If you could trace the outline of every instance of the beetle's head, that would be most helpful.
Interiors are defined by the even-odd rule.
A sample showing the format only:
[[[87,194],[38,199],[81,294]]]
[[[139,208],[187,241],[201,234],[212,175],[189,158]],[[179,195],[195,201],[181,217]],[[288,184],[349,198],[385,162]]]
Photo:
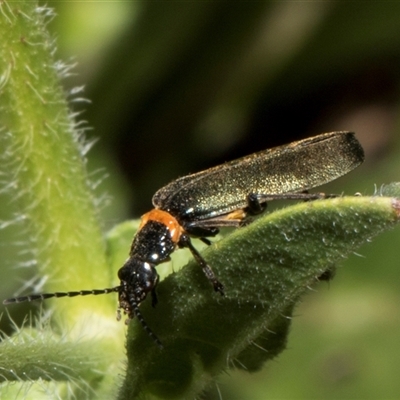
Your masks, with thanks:
[[[157,284],[159,278],[154,264],[142,261],[132,257],[130,257],[118,272],[118,276],[121,281],[119,295],[119,307],[127,314],[129,319],[134,318],[137,313],[137,309],[140,304],[146,297],[148,293],[153,291]]]

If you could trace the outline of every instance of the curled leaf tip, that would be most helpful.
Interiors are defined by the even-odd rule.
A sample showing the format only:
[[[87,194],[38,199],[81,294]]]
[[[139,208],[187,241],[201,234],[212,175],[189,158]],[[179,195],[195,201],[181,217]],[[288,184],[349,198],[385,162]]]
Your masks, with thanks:
[[[392,206],[396,214],[396,216],[399,220],[400,218],[400,199],[398,198],[393,198],[392,201]]]

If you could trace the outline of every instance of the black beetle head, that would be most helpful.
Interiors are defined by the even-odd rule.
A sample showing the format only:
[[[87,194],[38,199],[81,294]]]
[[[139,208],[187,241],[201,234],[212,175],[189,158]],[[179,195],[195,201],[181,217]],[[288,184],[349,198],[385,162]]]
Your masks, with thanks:
[[[118,272],[118,276],[121,281],[119,295],[119,307],[127,314],[129,319],[134,318],[138,313],[138,307],[142,301],[146,298],[147,294],[155,289],[159,278],[154,265],[134,258],[129,258],[122,268]]]

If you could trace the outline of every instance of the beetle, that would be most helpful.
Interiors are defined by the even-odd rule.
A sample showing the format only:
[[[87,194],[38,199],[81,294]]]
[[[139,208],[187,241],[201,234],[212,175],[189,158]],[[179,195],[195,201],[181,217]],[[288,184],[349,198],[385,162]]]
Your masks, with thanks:
[[[322,193],[308,193],[308,190],[336,179],[352,170],[364,161],[364,151],[352,132],[339,131],[319,135],[274,148],[261,151],[215,167],[179,178],[158,190],[153,197],[152,201],[154,208],[142,216],[140,226],[132,242],[128,259],[118,272],[120,285],[112,288],[38,294],[6,299],[3,304],[19,303],[24,301],[43,300],[53,297],[96,295],[117,292],[119,304],[117,319],[121,319],[121,309],[127,316],[127,322],[136,317],[144,328],[160,347],[163,347],[160,341],[147,325],[139,309],[140,304],[151,294],[153,307],[157,304],[156,289],[159,279],[156,267],[161,263],[168,261],[172,252],[178,248],[188,248],[217,293],[224,294],[224,286],[217,278],[214,272],[190,241],[193,236],[208,244],[212,243],[206,238],[216,235],[221,227],[239,227],[249,222],[249,217],[260,213],[265,209],[267,202],[277,199],[306,200],[314,200],[335,196]]]

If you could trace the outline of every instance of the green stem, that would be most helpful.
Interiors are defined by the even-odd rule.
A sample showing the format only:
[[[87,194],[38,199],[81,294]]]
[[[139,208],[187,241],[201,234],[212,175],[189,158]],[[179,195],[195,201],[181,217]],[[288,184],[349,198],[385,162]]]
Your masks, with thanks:
[[[54,61],[54,42],[46,30],[50,10],[38,6],[36,2],[24,1],[16,3],[1,2],[0,8],[0,64],[1,82],[0,101],[1,145],[4,150],[2,163],[8,183],[5,190],[17,202],[26,226],[29,239],[24,246],[31,254],[41,277],[48,277],[47,290],[63,291],[109,286],[111,274],[106,262],[105,247],[85,166],[85,144],[74,115],[68,108],[64,92],[58,79],[67,75],[68,67]],[[59,300],[57,304],[57,319],[70,327],[69,332],[88,317],[112,315],[116,300],[105,296],[78,301],[72,300],[67,301]],[[78,334],[82,334],[81,326]]]

